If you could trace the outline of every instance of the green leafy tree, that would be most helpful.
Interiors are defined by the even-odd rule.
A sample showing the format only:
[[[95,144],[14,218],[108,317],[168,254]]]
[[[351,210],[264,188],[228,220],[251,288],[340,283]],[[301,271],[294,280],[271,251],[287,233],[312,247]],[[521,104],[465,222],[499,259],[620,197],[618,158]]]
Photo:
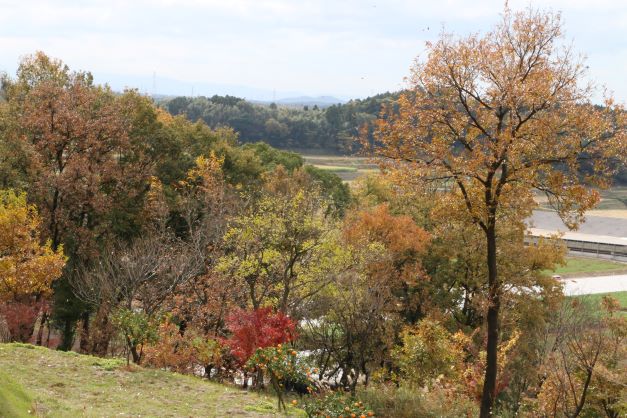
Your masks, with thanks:
[[[309,298],[328,283],[329,258],[333,256],[334,244],[330,221],[325,215],[327,204],[316,187],[305,189],[305,185],[311,185],[305,172],[297,171],[291,176],[283,167],[279,167],[268,176],[264,192],[260,198],[254,201],[244,213],[233,220],[224,237],[226,253],[217,267],[219,271],[233,276],[246,288],[251,306],[257,309],[269,303],[283,312],[293,313]]]
[[[141,363],[143,356],[143,350],[145,345],[156,342],[158,337],[158,329],[159,321],[156,319],[139,310],[135,310],[126,308],[121,308],[112,315],[113,323],[117,328],[125,340],[128,349],[127,364],[129,360],[129,355],[132,356],[133,362],[137,364]]]

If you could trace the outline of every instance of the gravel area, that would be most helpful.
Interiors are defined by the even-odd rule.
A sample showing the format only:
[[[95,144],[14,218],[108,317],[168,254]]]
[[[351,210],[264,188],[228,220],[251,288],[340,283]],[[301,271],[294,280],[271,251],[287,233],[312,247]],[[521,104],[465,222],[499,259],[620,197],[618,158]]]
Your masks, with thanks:
[[[594,277],[590,277],[570,279],[562,279],[564,286],[564,294],[570,296],[590,294],[616,292],[623,291],[627,291],[627,274],[620,275],[604,276]]]
[[[580,227],[577,232],[586,234],[599,235],[618,237],[627,237],[627,219],[596,216],[588,216],[586,220]],[[565,232],[569,231],[556,213],[551,211],[536,210],[533,214],[530,221],[535,228]]]

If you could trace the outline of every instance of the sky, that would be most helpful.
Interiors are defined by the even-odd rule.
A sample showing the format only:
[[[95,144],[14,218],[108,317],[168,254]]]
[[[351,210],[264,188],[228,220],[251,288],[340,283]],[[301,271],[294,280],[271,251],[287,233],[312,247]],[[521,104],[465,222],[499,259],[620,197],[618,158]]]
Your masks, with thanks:
[[[0,70],[14,75],[21,57],[39,50],[62,60],[73,69],[91,71],[98,83],[108,83],[117,90],[132,86],[147,94],[203,95],[231,94],[259,100],[305,95],[312,96],[328,95],[343,99],[356,98],[401,89],[414,59],[424,55],[426,41],[436,39],[443,29],[461,35],[487,31],[498,21],[504,4],[502,0],[163,0],[0,0]],[[627,0],[509,0],[509,6],[515,10],[530,5],[562,13],[567,40],[573,42],[575,50],[586,55],[590,78],[600,86],[606,86],[620,102],[627,102]]]

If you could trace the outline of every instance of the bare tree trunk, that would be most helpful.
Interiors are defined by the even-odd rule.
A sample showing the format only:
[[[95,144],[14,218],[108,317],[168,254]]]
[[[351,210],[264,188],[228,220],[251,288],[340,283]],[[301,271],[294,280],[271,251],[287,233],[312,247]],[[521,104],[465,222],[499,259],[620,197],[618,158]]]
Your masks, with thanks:
[[[79,344],[81,353],[90,353],[90,342],[89,313],[85,311],[82,315],[81,322],[80,342]]]
[[[140,364],[141,358],[141,352],[137,352],[137,347],[133,345],[128,337],[127,338],[127,342],[132,358],[133,362],[136,364]]]
[[[487,345],[486,368],[481,403],[480,418],[486,418],[491,416],[496,394],[496,383],[498,366],[497,361],[497,357],[499,334],[500,287],[497,278],[496,228],[494,222],[490,222],[486,230],[488,277],[489,291],[488,295],[487,326]]]
[[[89,335],[90,344],[89,345],[89,353],[100,356],[107,356],[109,344],[113,333],[109,318],[110,309],[108,304],[103,303],[99,308],[93,321]]]
[[[37,335],[36,341],[36,345],[37,345],[41,346],[43,341],[43,330],[46,323],[48,319],[48,312],[45,310],[43,310],[41,316],[40,323]]]

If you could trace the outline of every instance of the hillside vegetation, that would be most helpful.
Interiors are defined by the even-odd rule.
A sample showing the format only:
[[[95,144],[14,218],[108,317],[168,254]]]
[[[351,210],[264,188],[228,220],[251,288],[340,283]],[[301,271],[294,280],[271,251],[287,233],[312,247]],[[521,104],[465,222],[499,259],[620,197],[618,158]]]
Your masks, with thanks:
[[[382,96],[323,109],[253,105],[236,97],[178,98],[159,106],[133,89],[119,94],[42,52],[22,58],[15,76],[0,76],[0,341],[23,344],[0,346],[2,415],[15,416],[269,416],[302,408],[307,417],[362,418],[555,417],[627,416],[627,324],[619,301],[611,297],[594,301],[567,298],[553,271],[563,264],[568,249],[555,237],[526,246],[526,220],[539,204],[533,199],[540,190],[572,229],[600,199],[596,190],[626,166],[627,114],[620,105],[592,106],[590,91],[580,86],[580,63],[560,53],[562,26],[559,14],[530,10],[513,12],[506,8],[494,31],[461,39],[446,36],[427,47],[426,62],[413,65],[407,94]],[[373,159],[339,157],[339,145],[357,135]],[[565,264],[575,271],[606,269],[606,262]],[[238,385],[256,389],[252,393],[237,390]],[[295,153],[309,148],[308,157]]]
[[[321,109],[316,106],[304,106],[299,108],[283,106],[255,104],[238,97],[228,96],[196,97],[178,97],[164,102],[163,106],[173,115],[185,115],[191,122],[201,120],[211,127],[229,126],[239,133],[240,140],[244,142],[254,142],[262,140],[273,146],[285,149],[323,150],[329,153],[349,153],[354,143],[354,137],[360,133],[360,128],[368,125],[377,118],[383,105],[392,103],[399,97],[399,93],[382,93],[369,98],[352,100],[344,104],[337,104]]]
[[[66,417],[70,416],[93,417],[113,416],[154,417],[269,417],[277,415],[274,400],[249,392],[192,377],[160,370],[147,369],[137,366],[127,368],[124,361],[113,359],[104,359],[72,352],[64,352],[23,344],[1,344],[0,349],[0,417],[40,416],[45,417]]]

